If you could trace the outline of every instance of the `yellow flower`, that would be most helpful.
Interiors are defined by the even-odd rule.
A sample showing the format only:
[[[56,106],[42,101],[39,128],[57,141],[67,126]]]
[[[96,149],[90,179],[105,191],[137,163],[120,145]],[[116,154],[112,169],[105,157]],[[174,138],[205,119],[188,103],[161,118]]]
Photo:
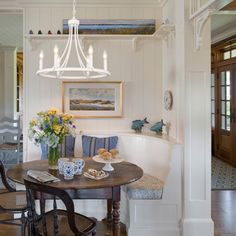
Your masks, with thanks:
[[[63,114],[62,118],[64,122],[65,122],[71,119],[72,118],[71,115],[64,113],[66,114]]]
[[[62,127],[58,125],[54,125],[53,128],[54,132],[57,134],[59,134],[61,131]]]
[[[36,120],[34,119],[31,120],[31,125],[34,126],[37,124]]]
[[[59,109],[55,108],[52,108],[48,110],[47,114],[50,115],[55,115],[59,113]]]

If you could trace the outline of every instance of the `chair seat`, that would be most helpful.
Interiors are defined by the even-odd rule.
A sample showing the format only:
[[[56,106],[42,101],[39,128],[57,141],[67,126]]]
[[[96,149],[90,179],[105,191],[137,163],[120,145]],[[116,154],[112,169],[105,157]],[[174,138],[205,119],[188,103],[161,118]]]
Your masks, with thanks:
[[[17,192],[13,192],[1,193],[0,196],[0,206],[2,209],[7,211],[7,210],[11,211],[12,210],[18,211],[19,210],[26,209],[27,202],[26,201],[26,192],[24,191],[15,191]]]
[[[162,198],[163,189],[164,185],[164,182],[155,177],[145,173],[142,178],[135,182],[127,185],[126,188],[127,193],[129,198],[132,199],[151,199],[153,200]]]
[[[75,235],[71,230],[68,223],[67,212],[64,210],[57,210],[58,219],[59,235],[62,236],[73,236]],[[86,217],[77,213],[73,213],[75,214],[75,220],[78,230],[85,232],[89,232],[93,226],[93,222],[89,219]],[[54,226],[53,222],[54,212],[52,211],[46,213],[47,234],[49,236],[53,236],[54,234],[53,229],[54,231]],[[39,220],[38,224],[40,233],[43,232],[43,224],[42,220]],[[64,227],[60,227],[60,225],[62,226]]]
[[[11,151],[16,150],[17,150],[18,146],[18,144],[16,143],[2,143],[4,144],[0,144],[0,150],[13,150]],[[21,145],[20,143],[20,149],[24,148],[23,147],[22,143]]]

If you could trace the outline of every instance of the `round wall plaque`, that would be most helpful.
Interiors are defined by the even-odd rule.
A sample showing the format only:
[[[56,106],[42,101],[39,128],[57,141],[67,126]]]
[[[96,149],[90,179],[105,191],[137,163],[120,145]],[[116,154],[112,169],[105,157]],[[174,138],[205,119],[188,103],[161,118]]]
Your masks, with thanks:
[[[172,92],[168,90],[166,90],[164,94],[164,106],[166,110],[171,110],[173,103],[173,99]]]

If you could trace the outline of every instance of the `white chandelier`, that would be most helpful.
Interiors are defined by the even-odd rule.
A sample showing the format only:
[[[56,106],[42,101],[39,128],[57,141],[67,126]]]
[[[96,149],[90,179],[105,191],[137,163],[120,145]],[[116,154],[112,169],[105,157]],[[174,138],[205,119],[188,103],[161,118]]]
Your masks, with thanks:
[[[83,51],[79,38],[78,31],[79,24],[79,20],[75,18],[76,12],[76,5],[75,0],[73,0],[73,18],[68,21],[69,30],[69,34],[66,46],[61,56],[59,56],[59,51],[57,46],[55,44],[54,51],[54,65],[50,68],[43,68],[43,60],[44,56],[43,51],[40,52],[39,59],[39,70],[35,73],[38,75],[49,78],[76,80],[102,78],[110,75],[110,72],[108,71],[107,54],[105,50],[103,53],[103,69],[99,69],[94,67],[93,62],[93,48],[90,44],[87,57]],[[76,63],[73,67],[69,66],[67,67],[70,58],[70,54],[72,50],[73,44],[75,49],[76,57]]]

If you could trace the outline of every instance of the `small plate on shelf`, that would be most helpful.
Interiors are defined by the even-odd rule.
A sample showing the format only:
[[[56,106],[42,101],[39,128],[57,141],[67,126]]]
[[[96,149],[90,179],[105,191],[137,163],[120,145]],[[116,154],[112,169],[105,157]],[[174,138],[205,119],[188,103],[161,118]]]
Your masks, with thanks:
[[[104,163],[105,165],[102,169],[105,171],[113,171],[114,169],[111,164],[114,164],[119,163],[124,161],[124,159],[119,157],[113,158],[112,158],[109,160],[105,160],[101,157],[98,155],[94,156],[92,159],[96,162],[100,163]]]

